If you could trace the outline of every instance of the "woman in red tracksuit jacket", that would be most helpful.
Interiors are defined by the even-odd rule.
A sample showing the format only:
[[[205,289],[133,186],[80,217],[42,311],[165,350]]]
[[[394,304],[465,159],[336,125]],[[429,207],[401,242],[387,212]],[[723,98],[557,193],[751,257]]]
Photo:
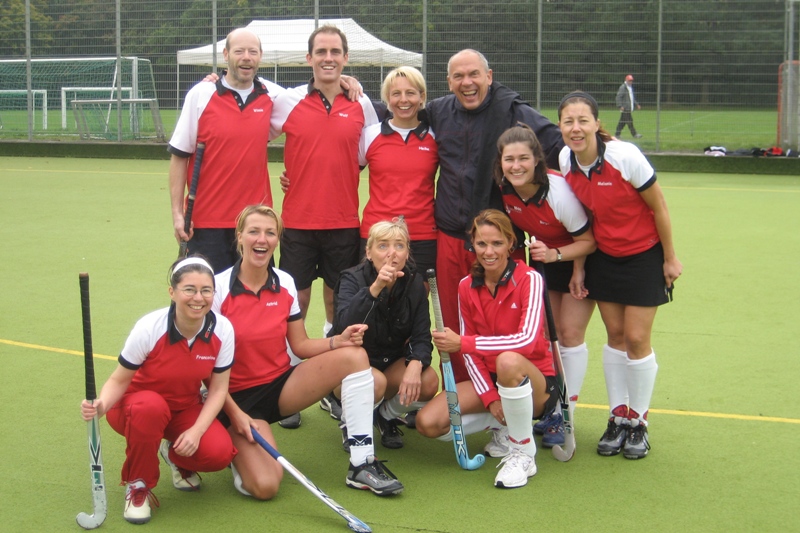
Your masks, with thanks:
[[[535,456],[536,450],[531,423],[532,417],[540,417],[551,409],[557,400],[552,354],[545,336],[544,284],[540,275],[522,262],[513,260],[510,255],[516,244],[511,220],[499,210],[489,209],[480,212],[474,220],[470,234],[476,257],[471,274],[460,281],[459,290],[461,336],[447,327],[443,332],[433,332],[433,340],[440,352],[462,352],[471,381],[457,384],[464,433],[468,434],[487,429],[498,429],[490,446],[494,456],[505,455],[502,461],[503,467],[495,478],[495,486],[503,488],[523,487],[536,472]],[[417,429],[426,436],[451,440],[448,407],[445,395],[440,394],[419,412],[417,419]]]

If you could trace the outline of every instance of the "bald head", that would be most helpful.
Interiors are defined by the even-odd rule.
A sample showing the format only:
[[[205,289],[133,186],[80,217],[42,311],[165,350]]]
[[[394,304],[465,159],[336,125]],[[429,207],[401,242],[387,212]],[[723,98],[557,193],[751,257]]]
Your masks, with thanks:
[[[230,32],[226,39],[226,44],[223,55],[227,65],[227,71],[225,78],[230,86],[237,89],[248,89],[253,85],[262,55],[262,51],[260,38],[253,32],[246,28],[239,28]]]
[[[452,56],[448,63],[448,73],[447,78],[450,91],[454,94],[461,105],[468,110],[473,110],[479,107],[487,97],[492,83],[492,72],[485,57],[480,52],[470,49],[465,49]]]

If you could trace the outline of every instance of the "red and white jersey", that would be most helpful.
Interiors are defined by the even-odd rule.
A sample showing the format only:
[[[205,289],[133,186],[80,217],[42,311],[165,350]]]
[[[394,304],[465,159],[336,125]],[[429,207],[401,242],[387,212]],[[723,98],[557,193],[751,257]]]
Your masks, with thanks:
[[[294,281],[289,274],[276,268],[271,268],[267,282],[263,287],[255,289],[245,287],[237,277],[241,263],[239,260],[233,267],[215,275],[217,289],[212,308],[229,319],[237,332],[235,349],[236,361],[231,371],[229,390],[235,392],[255,386],[270,383],[290,368],[290,358],[287,351],[286,336],[288,322],[302,319]]]
[[[573,237],[585,233],[591,226],[585,210],[562,176],[554,171],[548,171],[548,184],[542,184],[534,196],[523,202],[510,183],[503,178],[501,189],[505,210],[516,226],[544,243],[550,248],[559,248],[573,243]]]
[[[459,305],[461,329],[461,346],[465,364],[474,387],[487,410],[490,403],[500,399],[492,374],[496,373],[496,358],[501,352],[511,351],[521,354],[534,364],[546,376],[554,376],[553,358],[549,342],[545,337],[545,312],[543,302],[544,284],[540,274],[520,261],[510,260],[507,268],[497,285],[494,297],[487,288],[482,278],[464,277],[459,284]]]
[[[381,123],[365,128],[359,147],[359,163],[369,167],[369,199],[363,211],[360,235],[366,239],[373,224],[400,216],[404,217],[412,241],[436,239],[438,234],[434,218],[435,179],[438,168],[438,150],[434,134],[424,122],[412,131],[396,130],[386,119]]]
[[[338,94],[331,103],[311,83],[287,91],[276,101],[272,117],[272,132],[285,134],[284,162],[290,185],[284,197],[281,215],[287,229],[338,229],[359,227],[359,174],[358,149],[363,127],[378,123],[378,118],[370,100],[365,94],[356,102],[349,101],[344,94]]]
[[[272,206],[267,161],[267,143],[270,139],[270,121],[274,100],[284,89],[268,81],[259,79],[254,85],[253,91],[240,108],[238,96],[222,85],[222,79],[216,83],[200,82],[189,91],[168,148],[173,155],[189,158],[188,166],[187,189],[190,184],[197,143],[206,143],[202,162],[192,221],[195,228],[234,228],[237,216],[245,206],[260,203]]]
[[[562,149],[559,160],[562,173],[577,197],[593,214],[592,229],[599,249],[606,254],[616,257],[625,257],[647,251],[660,241],[653,212],[639,194],[657,182],[655,171],[638,148],[629,142],[613,141],[605,143],[598,137],[598,160],[586,175],[579,166],[572,151],[567,147]]]
[[[123,367],[136,371],[126,394],[147,390],[159,393],[173,411],[179,411],[200,403],[200,382],[215,373],[223,372],[232,367],[234,352],[234,330],[228,319],[211,311],[206,316],[203,328],[193,339],[185,339],[175,326],[175,305],[154,311],[138,320],[126,341],[118,360]]]

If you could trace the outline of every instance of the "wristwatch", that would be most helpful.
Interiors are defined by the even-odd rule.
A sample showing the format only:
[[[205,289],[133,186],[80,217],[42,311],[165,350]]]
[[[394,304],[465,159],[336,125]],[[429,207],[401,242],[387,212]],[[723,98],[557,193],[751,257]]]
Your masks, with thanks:
[[[557,255],[556,258],[556,262],[561,262],[562,260],[562,254],[560,250],[561,249],[556,248],[555,250]]]

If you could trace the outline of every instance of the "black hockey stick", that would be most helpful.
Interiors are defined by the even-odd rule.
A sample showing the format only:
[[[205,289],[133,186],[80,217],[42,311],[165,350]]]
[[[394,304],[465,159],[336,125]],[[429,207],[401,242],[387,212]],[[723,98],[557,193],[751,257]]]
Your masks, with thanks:
[[[534,261],[537,272],[541,275],[544,287],[543,295],[549,339],[551,344],[557,383],[559,390],[559,396],[560,408],[563,419],[565,442],[563,449],[559,444],[552,447],[552,455],[561,462],[569,461],[575,453],[576,445],[572,415],[574,407],[571,403],[559,347],[556,328],[547,286],[544,264],[540,262]],[[530,244],[529,240],[525,242],[526,246]]]
[[[313,494],[346,520],[349,528],[353,531],[360,533],[371,533],[372,531],[368,525],[353,515],[324,492],[295,467],[261,436],[255,429],[251,427],[251,433],[258,444],[263,448],[287,471],[294,477]]]
[[[198,143],[196,150],[192,176],[189,190],[186,210],[184,218],[184,232],[189,235],[191,228],[191,221],[197,190],[200,174],[200,170],[205,148],[205,143]],[[187,253],[188,242],[181,240],[179,250],[179,259],[186,257]]]
[[[107,511],[107,500],[104,479],[104,472],[101,449],[101,443],[99,427],[99,417],[95,416],[88,424],[89,459],[93,500],[93,515],[82,512],[75,517],[77,522],[83,529],[94,529],[102,525],[106,517]],[[89,277],[87,273],[80,273],[79,278],[83,325],[85,376],[85,385],[86,399],[93,402],[96,398],[96,393],[94,372],[89,293]]]
[[[460,408],[454,374],[449,354],[439,350],[442,367],[443,382],[447,400],[455,452],[458,463],[463,469],[475,470],[481,467],[485,461],[484,455],[479,454],[472,458],[469,457],[467,446],[462,426]],[[434,312],[436,331],[443,332],[444,328],[435,270],[430,268],[426,273],[428,280]]]

